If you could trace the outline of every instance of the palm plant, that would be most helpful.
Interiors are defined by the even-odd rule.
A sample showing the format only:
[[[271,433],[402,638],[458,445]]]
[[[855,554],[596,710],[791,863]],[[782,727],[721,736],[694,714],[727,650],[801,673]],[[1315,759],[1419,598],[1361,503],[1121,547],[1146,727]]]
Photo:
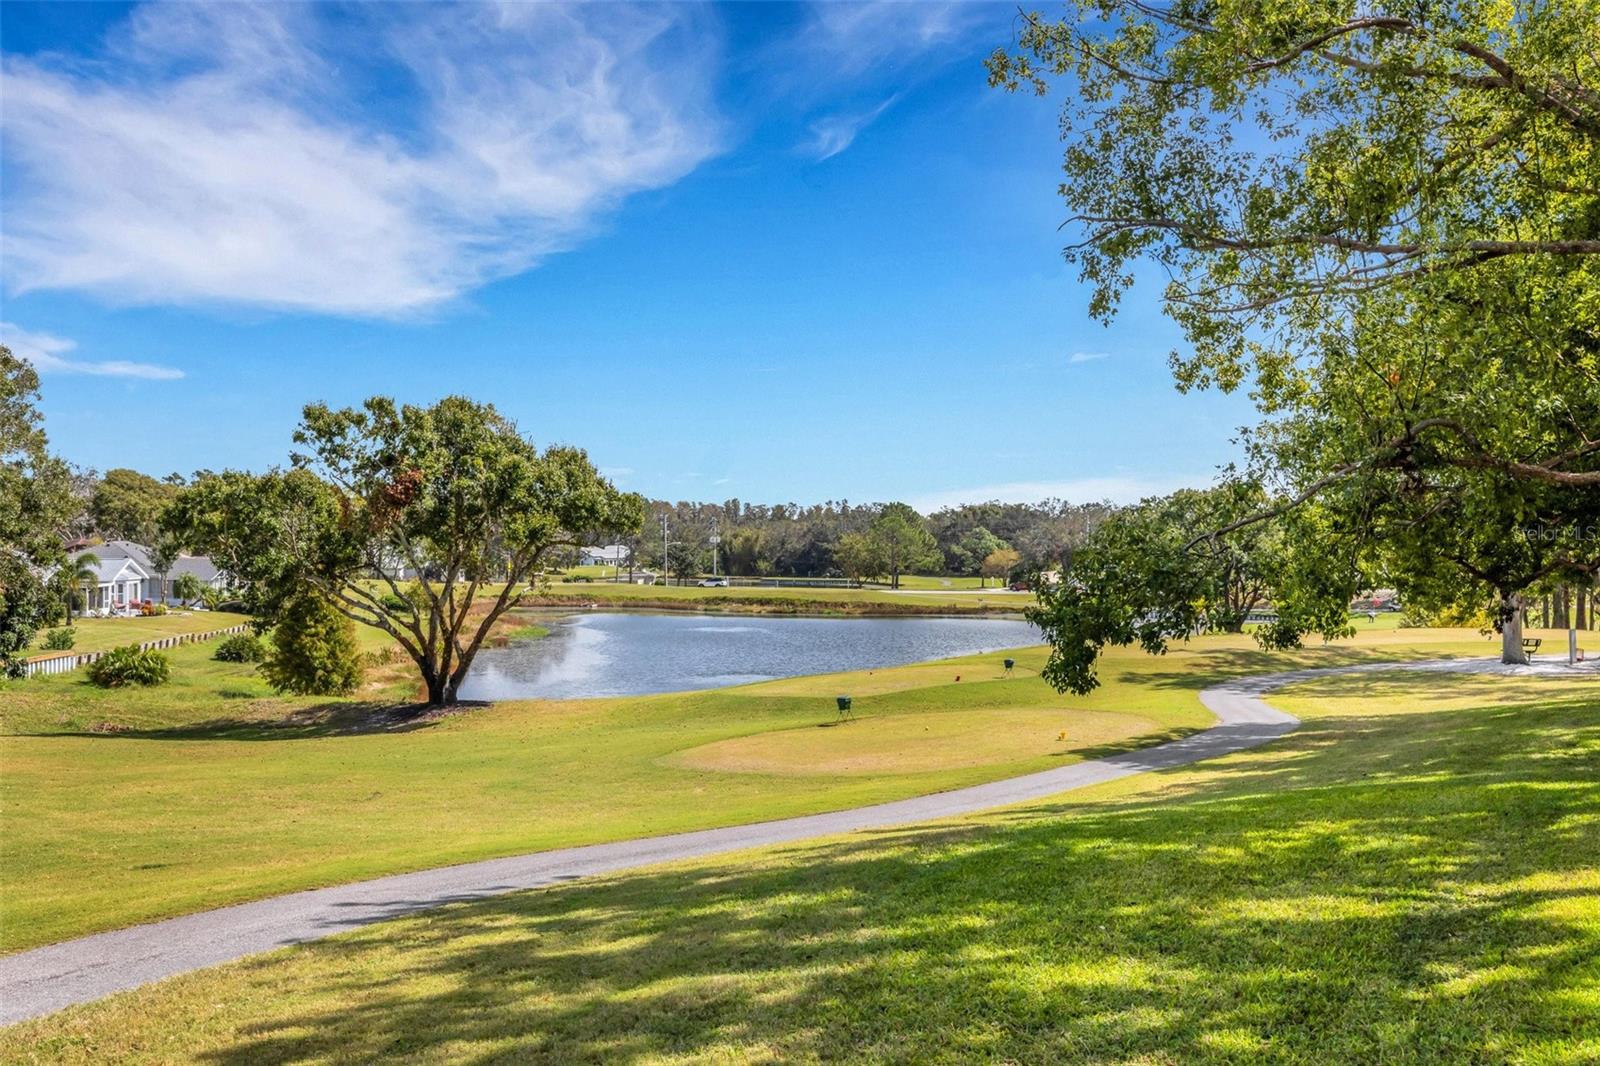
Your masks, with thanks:
[[[66,602],[67,622],[72,622],[73,593],[82,592],[86,610],[90,596],[90,592],[98,583],[98,573],[96,569],[102,561],[95,554],[87,552],[68,562],[65,574],[65,581],[67,589]]]
[[[201,599],[205,590],[205,586],[194,574],[186,573],[180,575],[172,582],[172,592],[182,604],[191,605],[196,601]]]

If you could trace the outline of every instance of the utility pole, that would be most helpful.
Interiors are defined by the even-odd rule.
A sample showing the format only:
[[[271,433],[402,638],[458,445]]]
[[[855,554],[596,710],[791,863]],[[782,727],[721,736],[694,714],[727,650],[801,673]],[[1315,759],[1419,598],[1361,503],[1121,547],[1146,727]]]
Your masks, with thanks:
[[[718,546],[720,543],[720,538],[717,519],[713,518],[711,532],[709,540],[713,553],[713,578],[715,579],[718,574]]]
[[[663,546],[662,565],[663,585],[670,585],[668,562],[668,514],[662,513],[662,528]]]

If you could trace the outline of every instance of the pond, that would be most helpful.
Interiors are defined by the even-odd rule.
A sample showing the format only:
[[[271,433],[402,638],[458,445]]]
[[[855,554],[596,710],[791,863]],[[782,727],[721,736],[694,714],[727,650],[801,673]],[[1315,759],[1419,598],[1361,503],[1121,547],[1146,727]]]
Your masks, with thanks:
[[[556,618],[549,637],[481,650],[459,695],[465,699],[575,698],[632,695],[721,687],[793,676],[877,668],[1023,646],[1040,642],[1039,630],[1023,620],[999,618],[827,618],[629,613],[597,613]]]

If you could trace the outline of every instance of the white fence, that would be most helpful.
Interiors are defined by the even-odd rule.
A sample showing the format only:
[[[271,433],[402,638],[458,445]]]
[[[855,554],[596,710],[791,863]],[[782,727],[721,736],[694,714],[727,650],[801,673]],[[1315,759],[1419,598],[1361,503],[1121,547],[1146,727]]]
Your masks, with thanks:
[[[104,655],[106,651],[86,652],[67,651],[52,655],[37,657],[24,663],[24,677],[66,673],[91,663]],[[249,628],[248,624],[239,624],[230,627],[204,632],[179,634],[140,643],[138,647],[142,649],[165,649],[188,643],[204,641],[216,637],[244,632]]]

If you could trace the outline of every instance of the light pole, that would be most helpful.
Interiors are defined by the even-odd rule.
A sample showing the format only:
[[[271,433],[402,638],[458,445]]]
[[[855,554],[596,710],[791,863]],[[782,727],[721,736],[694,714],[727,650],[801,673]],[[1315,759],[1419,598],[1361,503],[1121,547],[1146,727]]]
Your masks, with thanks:
[[[662,513],[662,526],[663,548],[662,564],[663,584],[670,585],[670,579],[668,565],[668,514]]]
[[[709,542],[712,548],[713,554],[713,580],[718,576],[718,546],[720,542],[717,519],[713,518]]]

